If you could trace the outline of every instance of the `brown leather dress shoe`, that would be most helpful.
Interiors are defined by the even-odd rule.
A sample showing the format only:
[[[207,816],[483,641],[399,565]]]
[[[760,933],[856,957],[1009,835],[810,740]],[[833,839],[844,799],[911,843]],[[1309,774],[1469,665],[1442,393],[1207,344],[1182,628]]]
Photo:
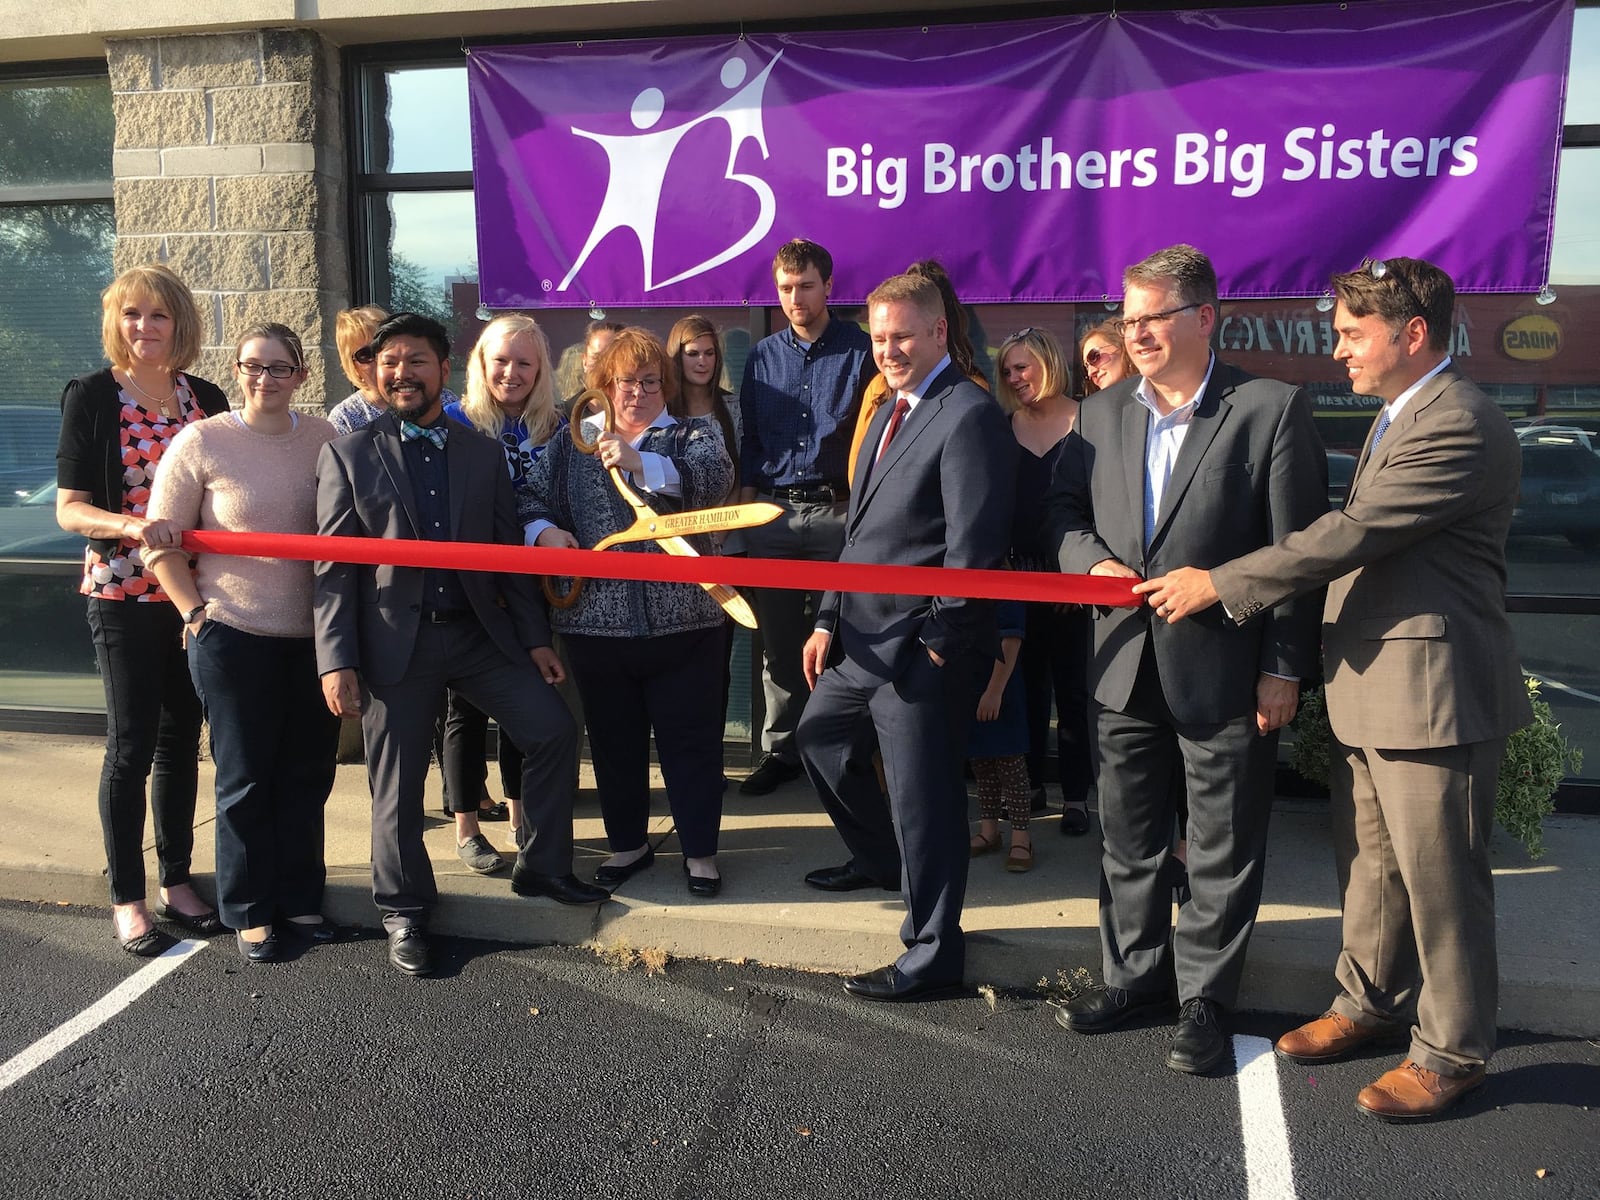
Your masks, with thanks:
[[[1486,1071],[1481,1066],[1465,1076],[1448,1077],[1429,1070],[1408,1059],[1398,1067],[1386,1073],[1359,1093],[1356,1102],[1358,1109],[1366,1114],[1387,1122],[1402,1122],[1422,1120],[1438,1116],[1484,1082]]]
[[[1362,1045],[1391,1033],[1386,1027],[1377,1025],[1360,1025],[1336,1012],[1331,1011],[1283,1035],[1275,1043],[1276,1055],[1297,1063],[1312,1064],[1334,1061],[1345,1057]]]

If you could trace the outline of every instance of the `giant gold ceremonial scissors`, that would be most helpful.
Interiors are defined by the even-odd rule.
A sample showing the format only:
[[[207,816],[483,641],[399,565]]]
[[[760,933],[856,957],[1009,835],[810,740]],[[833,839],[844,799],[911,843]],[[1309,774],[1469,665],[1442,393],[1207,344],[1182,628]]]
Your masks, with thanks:
[[[761,502],[659,515],[627,484],[619,468],[613,466],[607,469],[616,491],[636,513],[631,526],[603,538],[591,548],[596,551],[631,542],[654,541],[667,553],[678,556],[699,556],[699,552],[681,535],[755,527],[771,521],[783,513],[779,505]],[[604,418],[604,428],[609,432],[613,426],[613,414],[609,397],[599,389],[588,389],[572,404],[571,436],[576,449],[592,456],[598,448],[597,442],[584,439],[581,424],[593,406],[598,406]],[[757,628],[757,620],[747,601],[734,589],[724,584],[702,583],[702,587],[735,621],[749,629]],[[574,579],[566,593],[558,591],[550,577],[544,577],[543,590],[552,606],[564,609],[574,605],[581,593],[582,579]]]

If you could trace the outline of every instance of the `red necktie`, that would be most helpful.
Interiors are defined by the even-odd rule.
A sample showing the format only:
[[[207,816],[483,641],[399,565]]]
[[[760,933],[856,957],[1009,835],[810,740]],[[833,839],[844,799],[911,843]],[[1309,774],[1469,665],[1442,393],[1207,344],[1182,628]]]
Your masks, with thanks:
[[[902,395],[897,398],[886,432],[875,462],[881,460],[889,445],[900,429],[911,407],[908,399]]]

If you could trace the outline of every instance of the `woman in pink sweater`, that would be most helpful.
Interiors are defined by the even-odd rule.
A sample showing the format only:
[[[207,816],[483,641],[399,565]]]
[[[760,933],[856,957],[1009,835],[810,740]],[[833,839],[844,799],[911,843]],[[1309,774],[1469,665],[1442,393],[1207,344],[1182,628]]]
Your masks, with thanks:
[[[216,860],[218,907],[223,923],[236,931],[237,951],[249,962],[272,961],[281,955],[274,923],[305,942],[329,941],[334,933],[320,913],[325,877],[322,812],[334,779],[338,723],[322,701],[312,639],[312,563],[206,553],[190,559],[180,548],[145,555],[188,630],[190,670],[209,719],[216,780]],[[292,395],[306,376],[301,340],[288,328],[271,322],[249,328],[238,344],[234,368],[244,406],[191,426],[171,442],[151,499],[150,513],[182,529],[315,533],[316,463],[321,447],[337,435],[326,420],[291,410]]]

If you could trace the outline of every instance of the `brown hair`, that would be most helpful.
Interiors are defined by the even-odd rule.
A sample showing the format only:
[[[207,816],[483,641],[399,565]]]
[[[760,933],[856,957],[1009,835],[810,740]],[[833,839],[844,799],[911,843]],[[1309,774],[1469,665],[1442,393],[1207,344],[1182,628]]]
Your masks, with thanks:
[[[818,243],[802,238],[794,238],[779,248],[772,264],[774,278],[781,269],[795,275],[803,274],[808,267],[816,266],[823,283],[827,283],[833,276],[833,260],[828,251]]]
[[[1191,245],[1182,243],[1159,250],[1123,271],[1123,288],[1133,285],[1156,287],[1169,283],[1176,285],[1178,303],[1185,305],[1209,304],[1215,309],[1218,305],[1218,283],[1214,267],[1206,255]]]
[[[1101,339],[1109,342],[1121,360],[1124,370],[1124,379],[1137,373],[1128,351],[1126,343],[1114,320],[1107,320],[1096,325],[1085,332],[1080,338],[1077,344],[1077,359],[1081,365],[1088,343],[1093,339]],[[1085,381],[1086,394],[1096,390],[1086,376]]]
[[[1360,270],[1333,275],[1331,284],[1338,300],[1352,316],[1359,319],[1374,314],[1397,331],[1415,317],[1422,317],[1427,327],[1429,349],[1442,354],[1447,351],[1454,319],[1455,289],[1449,276],[1438,267],[1423,260],[1400,257],[1383,260],[1366,260]]]
[[[971,341],[967,314],[942,263],[935,259],[925,259],[912,263],[907,269],[907,274],[923,277],[934,283],[940,294],[947,323],[947,350],[954,364],[962,374],[970,377],[978,374],[975,349]]]
[[[247,327],[237,338],[234,344],[234,358],[238,359],[246,342],[255,339],[273,340],[279,342],[288,352],[294,366],[303,372],[306,368],[306,360],[301,338],[287,326],[277,322],[258,322]]]
[[[666,350],[676,374],[676,395],[668,404],[668,411],[676,418],[683,419],[688,416],[686,403],[683,398],[683,351],[686,346],[704,336],[712,337],[717,360],[717,373],[711,382],[713,414],[722,433],[726,450],[734,465],[736,482],[740,450],[727,400],[729,394],[720,381],[725,367],[725,360],[721,337],[714,323],[704,315],[694,314],[680,319],[671,327],[666,343]]]
[[[932,323],[946,316],[944,300],[936,283],[924,274],[903,273],[889,278],[880,284],[867,297],[866,306],[869,311],[881,304],[905,302],[911,304]]]
[[[617,379],[643,368],[655,367],[661,373],[663,401],[670,412],[677,398],[676,371],[661,341],[649,330],[637,326],[625,328],[615,336],[597,359],[586,382],[591,387],[609,392]]]
[[[199,356],[201,345],[200,317],[192,292],[179,276],[164,264],[153,263],[123,271],[102,293],[102,345],[107,358],[116,367],[126,371],[133,366],[132,352],[122,332],[120,322],[124,307],[140,301],[149,302],[162,309],[172,318],[173,330],[169,361],[163,365],[173,371],[183,371]]]

